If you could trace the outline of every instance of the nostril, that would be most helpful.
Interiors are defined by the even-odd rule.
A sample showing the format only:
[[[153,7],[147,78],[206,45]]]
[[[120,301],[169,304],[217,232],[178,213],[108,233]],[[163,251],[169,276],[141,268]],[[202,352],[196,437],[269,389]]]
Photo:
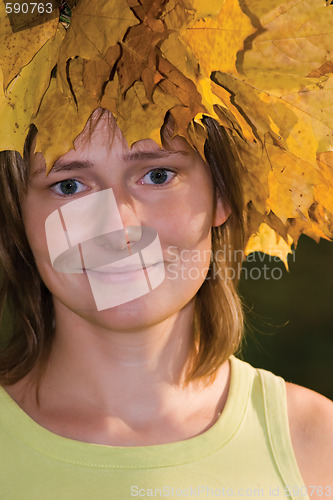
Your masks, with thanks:
[[[122,229],[99,236],[94,238],[94,244],[106,250],[122,250],[127,248],[128,239],[125,233],[124,229]]]

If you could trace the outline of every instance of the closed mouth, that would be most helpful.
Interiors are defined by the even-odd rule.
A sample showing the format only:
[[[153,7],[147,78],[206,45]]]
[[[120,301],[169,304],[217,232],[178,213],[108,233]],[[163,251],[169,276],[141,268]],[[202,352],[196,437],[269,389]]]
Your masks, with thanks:
[[[102,274],[120,274],[129,273],[133,272],[140,271],[147,269],[162,263],[163,262],[155,262],[157,263],[147,264],[144,266],[139,267],[137,266],[115,267],[111,264],[108,266],[103,266],[103,269],[84,269],[84,271],[91,271]]]

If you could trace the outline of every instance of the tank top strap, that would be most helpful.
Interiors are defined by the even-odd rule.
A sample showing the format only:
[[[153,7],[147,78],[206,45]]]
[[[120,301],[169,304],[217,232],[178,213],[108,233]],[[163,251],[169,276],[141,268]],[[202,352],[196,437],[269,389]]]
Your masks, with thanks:
[[[298,467],[291,440],[287,409],[287,405],[286,388],[284,379],[270,372],[263,369],[257,369],[258,373],[260,377],[263,391],[263,399],[268,438],[275,461],[280,474],[289,492],[288,497],[297,500],[301,499],[309,500],[306,488],[302,477]]]

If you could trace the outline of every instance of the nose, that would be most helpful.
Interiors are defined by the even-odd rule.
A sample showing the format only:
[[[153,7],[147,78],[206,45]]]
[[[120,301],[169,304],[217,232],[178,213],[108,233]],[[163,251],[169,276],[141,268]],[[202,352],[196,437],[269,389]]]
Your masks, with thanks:
[[[115,205],[124,230],[112,232],[107,235],[108,242],[114,250],[122,250],[132,246],[142,238],[142,229],[139,218],[138,218],[135,205],[128,192],[127,192],[119,186],[113,186],[113,192]]]
[[[113,251],[126,251],[127,253],[131,253],[131,247],[141,240],[142,236],[142,229],[138,216],[137,218],[136,208],[133,200],[129,194],[125,189],[118,185],[111,188],[113,200],[112,212],[115,213],[117,218],[120,222],[119,229],[114,227],[115,230],[111,230],[97,238],[96,242],[106,250]],[[107,218],[111,215],[107,212],[103,216]]]

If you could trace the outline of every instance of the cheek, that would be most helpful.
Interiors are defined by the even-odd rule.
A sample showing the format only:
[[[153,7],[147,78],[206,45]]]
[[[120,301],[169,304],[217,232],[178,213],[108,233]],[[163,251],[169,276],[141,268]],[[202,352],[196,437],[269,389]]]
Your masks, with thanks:
[[[165,257],[171,267],[168,267],[169,271],[175,271],[175,275],[179,276],[181,271],[181,275],[184,279],[189,276],[190,271],[192,276],[204,277],[210,263],[211,241],[211,227],[213,208],[212,200],[208,192],[204,193],[201,191],[199,196],[193,197],[189,195],[176,202],[170,204],[165,216],[161,218],[161,223],[155,228],[158,232]]]
[[[183,248],[191,248],[201,244],[208,240],[210,243],[210,236],[213,213],[213,204],[210,196],[210,192],[200,190],[199,193],[194,190],[187,189],[182,195],[181,200],[173,200],[169,205],[165,214],[164,231],[166,239],[177,240]],[[161,226],[161,231],[164,229]]]

